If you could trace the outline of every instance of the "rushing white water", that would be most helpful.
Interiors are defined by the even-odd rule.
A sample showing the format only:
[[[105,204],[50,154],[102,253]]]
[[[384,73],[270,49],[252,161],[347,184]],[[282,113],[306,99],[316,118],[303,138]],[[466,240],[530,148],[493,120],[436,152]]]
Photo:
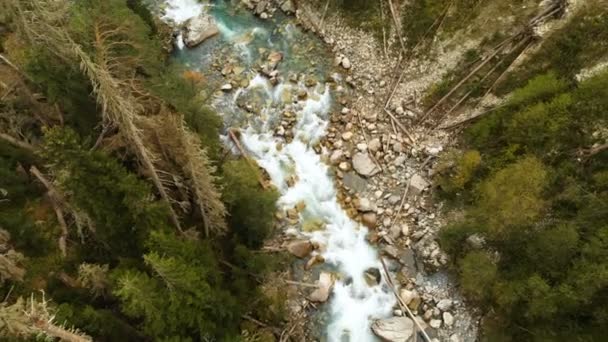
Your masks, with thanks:
[[[328,117],[332,104],[330,86],[319,84],[313,89],[305,87],[302,83],[281,82],[274,86],[263,76],[257,75],[250,80],[248,87],[235,90],[234,94],[224,96],[219,100],[234,111],[239,111],[236,102],[238,98],[254,92],[262,98],[263,107],[259,117],[250,120],[246,127],[241,127],[243,146],[267,172],[281,195],[277,205],[283,209],[291,208],[302,201],[306,204],[305,209],[299,213],[301,222],[313,219],[325,222],[325,229],[309,233],[293,229],[290,233],[306,237],[324,247],[313,253],[320,253],[338,276],[329,303],[330,320],[326,330],[327,340],[332,341],[368,342],[377,340],[369,329],[373,319],[390,316],[395,302],[394,295],[388,290],[384,278],[379,285],[369,286],[364,278],[364,270],[373,267],[382,269],[376,250],[366,240],[367,229],[350,219],[337,201],[337,194],[329,168],[311,147],[323,137],[328,124]],[[244,38],[260,35],[270,42],[265,30],[259,27],[251,27],[246,31],[240,32],[230,28],[218,19],[218,26],[223,39],[246,50],[253,49]],[[170,8],[164,17],[179,23],[203,9],[195,0],[169,0]],[[297,121],[294,126],[294,140],[287,144],[283,138],[274,136],[272,123],[277,121],[284,110],[296,113]],[[288,24],[285,28],[287,43],[297,44],[294,26]],[[293,94],[302,89],[309,93],[305,100],[292,101]],[[290,187],[286,181],[295,175],[296,183]],[[245,53],[247,62],[251,63],[250,57],[254,54],[250,51]]]

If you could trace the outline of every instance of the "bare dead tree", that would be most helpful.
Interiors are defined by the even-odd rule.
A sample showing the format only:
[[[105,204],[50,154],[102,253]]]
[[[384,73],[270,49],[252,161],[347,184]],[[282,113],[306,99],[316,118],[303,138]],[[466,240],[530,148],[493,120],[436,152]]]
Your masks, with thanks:
[[[41,300],[39,300],[32,294],[30,298],[26,300],[19,298],[15,303],[10,304],[5,301],[0,304],[0,336],[7,338],[14,337],[24,338],[35,336],[41,336],[50,339],[58,339],[69,342],[91,342],[92,338],[73,328],[67,328],[63,325],[55,322],[55,318],[54,311],[45,297],[43,292]]]
[[[169,205],[171,220],[178,230],[182,230],[178,217],[171,205],[171,200],[154,164],[156,157],[143,143],[143,133],[136,125],[137,116],[143,109],[135,100],[129,91],[125,91],[124,84],[112,74],[120,60],[109,53],[112,47],[122,44],[129,44],[125,41],[112,41],[113,35],[119,33],[118,29],[107,28],[105,32],[98,25],[96,35],[96,61],[84,51],[82,47],[74,41],[63,25],[69,4],[65,1],[59,0],[42,0],[33,2],[20,0],[11,0],[21,21],[21,28],[34,44],[42,44],[61,58],[79,62],[82,71],[89,78],[98,102],[102,109],[104,120],[115,124],[130,143],[131,148],[143,165],[160,195]]]

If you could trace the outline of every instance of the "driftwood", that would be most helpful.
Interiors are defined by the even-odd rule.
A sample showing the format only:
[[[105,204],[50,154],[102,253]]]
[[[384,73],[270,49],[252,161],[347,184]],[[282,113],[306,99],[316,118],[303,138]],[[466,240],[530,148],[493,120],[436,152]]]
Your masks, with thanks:
[[[17,147],[21,148],[33,153],[35,152],[35,147],[32,145],[26,142],[13,137],[10,135],[4,133],[0,133],[0,139],[2,139]]]
[[[294,285],[303,287],[318,288],[319,286],[315,284],[301,282],[289,280],[284,280],[285,283],[290,285]]]
[[[362,134],[367,145],[369,146],[369,141],[361,120],[360,115],[358,110],[354,109],[353,110],[355,111],[357,118],[360,130],[361,130]],[[369,155],[373,160],[376,165],[384,172],[385,171],[383,165],[378,162],[374,155],[370,153]],[[361,98],[361,97],[356,101],[358,102]]]
[[[411,182],[411,179],[410,179],[407,184],[404,192],[401,199],[400,205],[398,209],[393,217],[391,224],[392,225],[394,225],[398,218],[405,204],[406,200],[409,190]]]
[[[405,303],[398,293],[391,279],[389,274],[388,269],[382,257],[379,258],[381,262],[385,276],[386,282],[391,289],[398,301],[398,305],[404,310],[413,321],[415,325],[427,342],[431,342],[431,339],[426,332],[422,327],[418,321],[416,317]],[[416,329],[414,329],[414,336],[418,335],[417,334]]]
[[[384,109],[384,110],[390,117],[394,122],[407,136],[410,141],[409,145],[415,144],[415,140],[408,130],[402,125],[392,113],[385,108]]]

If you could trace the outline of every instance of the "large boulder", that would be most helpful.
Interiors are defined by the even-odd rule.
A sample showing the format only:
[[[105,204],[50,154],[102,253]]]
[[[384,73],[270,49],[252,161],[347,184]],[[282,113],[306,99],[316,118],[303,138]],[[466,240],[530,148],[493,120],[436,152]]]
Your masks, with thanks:
[[[414,323],[409,317],[391,317],[391,318],[376,320],[371,327],[373,332],[379,337],[388,342],[408,342],[414,333]]]
[[[182,31],[183,41],[186,46],[190,48],[197,46],[209,38],[218,34],[219,31],[214,19],[210,14],[203,12],[197,16],[189,19],[183,24]]]
[[[352,160],[353,166],[356,172],[363,176],[368,177],[372,176],[376,174],[381,171],[380,169],[373,161],[367,153],[358,153],[353,156]]]

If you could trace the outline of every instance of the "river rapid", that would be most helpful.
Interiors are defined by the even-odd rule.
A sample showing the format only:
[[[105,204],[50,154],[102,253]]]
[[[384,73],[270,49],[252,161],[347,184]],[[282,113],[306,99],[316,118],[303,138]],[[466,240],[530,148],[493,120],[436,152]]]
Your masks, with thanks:
[[[237,9],[227,1],[218,1],[203,5],[196,0],[166,0],[162,6],[164,20],[178,25],[204,11],[208,11],[216,21],[220,34],[191,49],[185,48],[178,36],[173,61],[186,65],[187,69],[197,71],[206,76],[210,87],[215,87],[212,103],[224,120],[226,128],[232,127],[240,129],[242,147],[267,173],[281,195],[276,206],[284,211],[304,202],[305,206],[298,214],[300,224],[288,226],[285,233],[295,237],[309,239],[321,247],[313,252],[321,254],[326,263],[315,267],[315,273],[322,269],[333,273],[336,279],[329,301],[320,307],[320,312],[328,318],[318,322],[319,340],[332,341],[366,342],[377,341],[370,328],[372,320],[391,316],[395,300],[383,277],[379,284],[370,286],[363,276],[366,269],[373,268],[382,269],[377,250],[366,241],[367,229],[349,218],[338,202],[333,172],[326,163],[328,151],[317,143],[326,135],[330,113],[337,111],[338,85],[343,77],[333,65],[333,58],[321,41],[312,35],[301,31],[292,20],[277,13],[269,20],[262,21],[243,9]],[[273,81],[258,72],[260,64],[266,62],[268,53],[279,52],[283,56],[277,67],[278,75]],[[279,127],[287,114],[293,119],[285,133]],[[324,229],[303,229],[306,222],[315,222]],[[222,71],[231,75],[232,87],[227,87],[228,80],[222,75]],[[227,146],[234,148],[229,138],[223,136]]]

